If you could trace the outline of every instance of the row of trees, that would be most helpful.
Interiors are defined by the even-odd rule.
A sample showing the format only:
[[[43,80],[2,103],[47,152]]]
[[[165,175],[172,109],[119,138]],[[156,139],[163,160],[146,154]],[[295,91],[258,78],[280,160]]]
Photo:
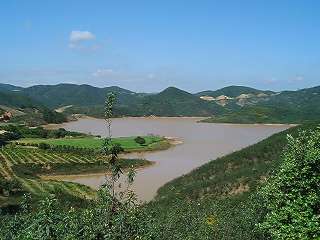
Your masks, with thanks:
[[[60,153],[68,153],[68,152],[86,155],[101,153],[101,150],[97,150],[92,148],[88,148],[78,147],[67,145],[52,145],[42,142],[44,143],[34,144],[31,143],[32,146],[37,146],[39,149],[53,151]]]
[[[9,125],[5,125],[0,127],[0,130],[3,130],[17,134],[18,137],[19,135],[19,138],[62,138],[67,136],[74,137],[83,136],[85,135],[81,133],[68,131],[63,128],[55,129],[57,130],[52,130],[44,129],[43,127],[39,127],[31,128],[21,125],[15,125],[11,124]]]

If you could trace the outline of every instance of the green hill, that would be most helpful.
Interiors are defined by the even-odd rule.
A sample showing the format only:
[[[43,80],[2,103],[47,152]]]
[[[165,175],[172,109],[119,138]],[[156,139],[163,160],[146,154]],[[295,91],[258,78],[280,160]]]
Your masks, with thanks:
[[[10,84],[6,84],[0,83],[0,91],[19,91],[23,89],[22,87],[15,86]]]
[[[208,122],[244,123],[296,123],[317,121],[320,116],[320,106],[318,103],[320,100],[320,86],[317,87],[309,88],[296,91],[286,91],[272,95],[250,104],[245,105],[241,107],[230,109],[223,113],[203,121]]]
[[[62,84],[56,85],[39,85],[23,89],[21,93],[42,103],[51,108],[55,108],[65,106],[71,106],[65,110],[68,114],[76,113],[80,113],[98,117],[102,117],[104,113],[104,104],[105,98],[108,93],[113,92],[117,95],[117,100],[115,112],[117,116],[144,116],[148,115],[167,116],[210,116],[215,113],[222,110],[220,106],[203,101],[194,95],[174,87],[170,87],[159,93],[155,94],[141,94],[132,92],[128,90],[117,87],[98,88],[87,85]]]
[[[197,97],[192,94],[174,87],[170,87],[157,94],[145,96],[142,100],[142,102],[138,105],[141,110],[143,110],[143,115],[169,116],[210,116],[219,111],[221,111],[221,107],[217,105],[212,103],[206,102]]]
[[[0,92],[0,108],[2,113],[8,111],[12,113],[13,117],[10,122],[20,123],[30,125],[37,125],[49,123],[60,123],[66,121],[66,117],[62,114],[51,110],[38,102],[32,98],[29,97],[22,94],[21,91],[5,90],[4,91],[4,87]]]
[[[87,106],[91,106],[103,104],[107,93],[110,92],[115,92],[117,95],[120,103],[130,101],[125,99],[130,97],[134,92],[117,87],[98,88],[88,85],[62,84],[56,85],[39,85],[26,88],[21,91],[23,94],[41,102],[49,107],[55,108],[67,105]]]
[[[19,92],[7,91],[0,91],[0,105],[5,105],[5,106],[22,108],[31,107],[39,107],[40,105],[40,104],[31,98],[23,95]]]
[[[76,114],[83,114],[96,117],[103,117],[104,113],[104,104],[105,98],[108,93],[113,92],[117,95],[117,102],[115,106],[115,116],[122,116],[201,116],[212,117],[204,121],[207,122],[248,123],[295,123],[318,120],[320,114],[320,107],[318,103],[320,100],[320,86],[296,91],[285,91],[278,93],[270,91],[265,91],[243,86],[230,86],[213,91],[205,91],[193,94],[174,87],[169,87],[161,92],[152,94],[142,93],[136,93],[116,86],[101,88],[95,87],[88,85],[64,84],[52,85],[38,85],[26,88],[17,87],[9,84],[0,84],[0,105],[11,105],[20,107],[29,106],[36,106],[40,105],[52,110],[59,108],[67,115]]]
[[[207,91],[203,91],[196,94],[198,96],[202,96],[204,95],[208,96],[217,97],[223,95],[231,97],[236,97],[242,94],[257,94],[261,93],[270,94],[275,93],[271,91],[265,91],[252,88],[243,86],[228,86],[214,91],[209,90]]]

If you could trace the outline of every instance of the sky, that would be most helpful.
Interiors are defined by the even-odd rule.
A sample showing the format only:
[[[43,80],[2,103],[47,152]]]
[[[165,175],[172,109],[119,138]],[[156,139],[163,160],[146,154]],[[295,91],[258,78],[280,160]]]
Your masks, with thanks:
[[[21,1],[17,0],[0,0],[0,82],[23,86],[64,83],[88,84],[101,87],[114,85],[140,92],[157,92],[169,86],[175,86],[191,92],[216,89],[230,85],[243,85],[252,87],[279,91],[288,89],[293,90],[320,85],[320,0],[236,0],[232,1],[180,0],[143,1],[137,0],[100,0],[56,0],[52,1],[34,0]]]

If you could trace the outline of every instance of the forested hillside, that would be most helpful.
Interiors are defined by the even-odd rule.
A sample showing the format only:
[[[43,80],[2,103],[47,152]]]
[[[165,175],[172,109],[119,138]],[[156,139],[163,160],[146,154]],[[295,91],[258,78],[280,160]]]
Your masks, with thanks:
[[[147,93],[137,93],[117,87],[112,87],[100,88],[87,85],[64,84],[52,85],[39,85],[26,88],[21,88],[6,84],[0,85],[0,105],[21,107],[42,105],[51,110],[57,109],[60,114],[62,112],[66,115],[79,114],[83,114],[96,117],[103,117],[104,111],[104,98],[108,93],[113,92],[117,95],[117,102],[115,106],[115,116],[196,116],[211,117],[205,122],[248,123],[298,123],[316,121],[320,115],[320,107],[318,103],[320,100],[320,86],[294,91],[285,91],[281,92],[265,91],[242,86],[231,86],[213,91],[205,91],[194,94],[184,91],[174,87],[170,87],[158,93],[149,94]],[[55,114],[53,110],[51,115]]]

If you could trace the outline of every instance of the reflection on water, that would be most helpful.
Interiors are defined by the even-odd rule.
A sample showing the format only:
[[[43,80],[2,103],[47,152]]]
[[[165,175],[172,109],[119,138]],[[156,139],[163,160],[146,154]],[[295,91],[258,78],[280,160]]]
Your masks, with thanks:
[[[213,159],[240,149],[257,142],[277,132],[287,129],[290,125],[248,125],[197,123],[198,118],[124,118],[120,119],[114,119],[112,125],[112,131],[113,137],[154,134],[179,138],[183,140],[183,144],[178,145],[164,151],[140,153],[133,153],[126,155],[126,157],[135,158],[144,158],[155,162],[153,166],[139,170],[134,183],[134,189],[140,199],[144,201],[150,201],[155,195],[157,190],[163,185],[173,179],[187,173],[196,168]],[[105,129],[104,120],[100,119],[81,119],[77,121],[67,123],[62,126],[68,130],[90,133],[98,135],[105,136]],[[104,174],[97,174],[85,176],[68,176],[63,178],[64,180],[77,182],[97,188],[104,182]]]

